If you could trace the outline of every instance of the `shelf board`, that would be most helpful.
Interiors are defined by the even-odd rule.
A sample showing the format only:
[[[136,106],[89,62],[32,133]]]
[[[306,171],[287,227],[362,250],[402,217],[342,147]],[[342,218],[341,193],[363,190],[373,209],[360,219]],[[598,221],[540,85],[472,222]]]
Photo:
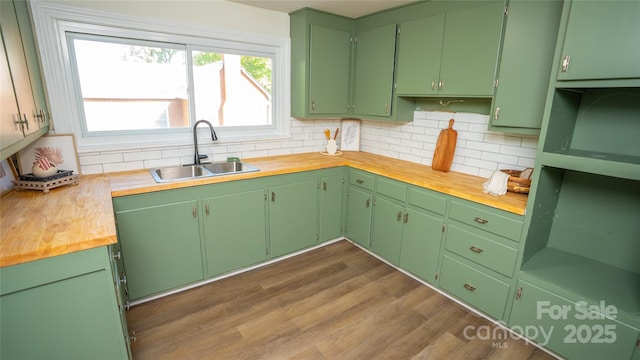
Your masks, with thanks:
[[[634,156],[612,154],[579,150],[570,150],[564,153],[542,152],[540,161],[542,165],[602,175],[635,180],[640,180],[640,157]]]
[[[602,300],[607,305],[613,305],[617,307],[619,313],[618,317],[621,321],[640,324],[640,274],[614,267],[597,261],[549,247],[546,247],[526,262],[522,267],[520,278],[540,286],[551,292],[573,301],[584,300],[591,304],[599,305]]]

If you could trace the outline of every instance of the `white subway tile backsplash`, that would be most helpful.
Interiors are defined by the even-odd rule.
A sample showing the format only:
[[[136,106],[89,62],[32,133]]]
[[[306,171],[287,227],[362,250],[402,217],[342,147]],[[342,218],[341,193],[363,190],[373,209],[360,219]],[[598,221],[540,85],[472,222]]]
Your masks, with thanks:
[[[412,123],[390,123],[374,121],[361,121],[360,150],[381,155],[427,165],[431,164],[438,136],[442,130],[448,127],[449,119],[455,119],[454,128],[458,133],[455,155],[451,170],[478,176],[489,177],[495,169],[521,169],[534,166],[538,138],[530,136],[523,137],[487,131],[488,116],[479,114],[423,111],[415,111]],[[265,157],[299,153],[324,151],[326,143],[324,128],[333,131],[342,124],[338,119],[325,119],[305,120],[291,119],[290,128],[291,137],[286,139],[261,142],[252,141],[220,143],[204,143],[199,146],[199,153],[208,155],[211,161],[224,161],[229,156],[237,156],[241,158]],[[89,174],[169,166],[189,163],[193,162],[193,146],[176,146],[175,147],[84,153],[79,155],[81,167],[83,174]],[[338,135],[338,145],[340,145],[340,135]]]

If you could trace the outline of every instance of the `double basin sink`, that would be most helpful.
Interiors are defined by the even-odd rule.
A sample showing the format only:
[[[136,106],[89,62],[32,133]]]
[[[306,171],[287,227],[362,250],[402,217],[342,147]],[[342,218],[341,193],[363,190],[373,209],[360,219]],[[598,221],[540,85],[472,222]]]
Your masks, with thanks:
[[[255,166],[239,161],[235,161],[227,162],[220,162],[197,164],[151,169],[150,172],[155,181],[159,183],[172,181],[185,180],[209,177],[245,173],[259,171]]]

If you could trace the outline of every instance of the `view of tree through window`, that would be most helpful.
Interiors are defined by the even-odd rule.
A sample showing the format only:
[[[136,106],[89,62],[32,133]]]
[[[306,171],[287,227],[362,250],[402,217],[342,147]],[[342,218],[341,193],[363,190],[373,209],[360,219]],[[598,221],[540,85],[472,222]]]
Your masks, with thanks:
[[[190,127],[196,120],[207,119],[216,126],[262,126],[272,124],[272,58],[191,50],[186,45],[155,43],[105,37],[83,36],[75,34],[72,38],[71,54],[75,61],[83,104],[86,132],[152,130]]]

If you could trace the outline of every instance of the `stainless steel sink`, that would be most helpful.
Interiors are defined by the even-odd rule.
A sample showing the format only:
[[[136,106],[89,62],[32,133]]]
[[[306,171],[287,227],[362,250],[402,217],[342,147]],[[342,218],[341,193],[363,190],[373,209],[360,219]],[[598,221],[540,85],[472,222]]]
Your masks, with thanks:
[[[173,181],[184,180],[207,177],[227,175],[250,172],[259,171],[259,169],[249,164],[241,162],[215,162],[217,163],[212,163],[197,165],[190,165],[151,169],[150,172],[155,181],[159,183]]]

